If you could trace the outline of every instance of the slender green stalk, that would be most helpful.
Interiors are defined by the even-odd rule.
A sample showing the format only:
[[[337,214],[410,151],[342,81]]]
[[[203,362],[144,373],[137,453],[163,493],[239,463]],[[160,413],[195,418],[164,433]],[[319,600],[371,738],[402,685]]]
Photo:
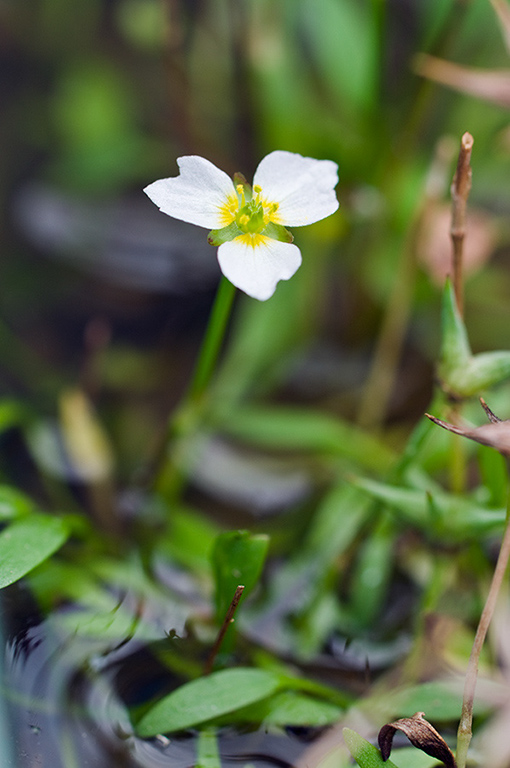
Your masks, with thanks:
[[[395,379],[396,371],[399,361],[409,318],[414,287],[415,273],[414,256],[413,252],[415,228],[413,225],[410,234],[404,245],[397,268],[394,283],[387,302],[380,332],[377,341],[371,369],[364,387],[359,408],[358,423],[363,428],[379,428],[384,420]]]
[[[465,768],[468,750],[472,735],[473,706],[478,670],[480,653],[493,615],[499,593],[507,567],[510,555],[510,491],[509,489],[505,530],[498,558],[486,602],[480,618],[469,660],[466,675],[461,716],[457,736],[457,745],[456,758],[458,768]]]
[[[182,489],[183,479],[176,460],[176,449],[168,451],[168,444],[174,438],[181,438],[192,432],[196,425],[203,399],[213,375],[224,338],[235,295],[235,287],[223,276],[214,301],[206,332],[198,356],[198,360],[188,389],[176,410],[169,420],[168,426],[159,445],[155,462],[156,487],[167,496],[177,497]]]
[[[235,286],[224,277],[222,277],[215,299],[205,336],[200,350],[197,364],[193,376],[187,397],[185,397],[185,403],[189,400],[195,401],[201,398],[207,387],[213,374],[230,315],[235,293]]]
[[[195,768],[221,768],[221,759],[218,744],[217,729],[211,727],[198,731],[197,746],[197,755]]]

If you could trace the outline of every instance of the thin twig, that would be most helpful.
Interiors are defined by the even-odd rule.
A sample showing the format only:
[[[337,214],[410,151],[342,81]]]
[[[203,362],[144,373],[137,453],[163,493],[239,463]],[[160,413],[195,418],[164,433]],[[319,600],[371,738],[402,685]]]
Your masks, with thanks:
[[[466,675],[461,716],[457,736],[457,751],[456,756],[458,768],[465,768],[468,749],[472,735],[473,705],[478,672],[479,659],[482,648],[494,611],[501,586],[507,567],[510,555],[510,493],[507,508],[506,527],[494,573],[485,605],[481,615],[470,656]]]
[[[466,227],[466,213],[467,201],[471,187],[472,173],[470,163],[472,149],[474,140],[470,133],[466,132],[462,137],[457,166],[451,188],[452,202],[452,219],[450,231],[453,247],[453,285],[459,313],[463,316],[463,278],[462,273],[463,249]]]
[[[219,631],[215,642],[212,648],[204,668],[204,675],[207,675],[211,673],[215,660],[227,631],[230,625],[233,621],[233,617],[238,605],[243,592],[245,588],[244,585],[238,585],[233,598],[227,611]]]

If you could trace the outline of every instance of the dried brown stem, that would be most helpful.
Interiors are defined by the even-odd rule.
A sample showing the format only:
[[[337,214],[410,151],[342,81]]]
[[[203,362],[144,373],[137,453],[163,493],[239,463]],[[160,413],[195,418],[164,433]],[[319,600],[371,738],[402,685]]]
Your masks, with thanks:
[[[494,611],[502,583],[507,567],[510,555],[510,495],[509,498],[505,531],[487,599],[481,615],[470,656],[466,674],[461,717],[457,734],[457,752],[456,756],[458,768],[465,768],[468,749],[472,735],[473,706],[480,654]]]
[[[235,591],[234,596],[227,611],[219,631],[215,642],[212,648],[204,668],[204,675],[210,674],[213,668],[214,662],[224,639],[226,633],[233,620],[234,615],[237,608],[243,592],[245,588],[243,585],[238,585]]]
[[[474,140],[470,133],[466,132],[462,137],[457,166],[451,188],[452,202],[452,219],[450,233],[453,246],[453,282],[455,295],[459,313],[463,316],[463,280],[462,271],[463,249],[466,227],[466,215],[467,201],[471,187],[472,174],[470,165],[471,155]]]

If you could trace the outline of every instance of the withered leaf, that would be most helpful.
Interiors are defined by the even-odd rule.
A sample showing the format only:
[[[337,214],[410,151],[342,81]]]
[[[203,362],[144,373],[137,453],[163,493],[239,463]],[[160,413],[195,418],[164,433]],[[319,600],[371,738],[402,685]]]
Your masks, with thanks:
[[[454,755],[442,737],[424,717],[424,712],[418,712],[409,718],[403,718],[385,725],[380,730],[378,736],[379,747],[384,762],[390,757],[394,733],[398,730],[402,731],[413,745],[433,757],[441,761],[449,768],[456,768]]]
[[[503,455],[510,458],[510,420],[502,420],[493,413],[482,398],[479,399],[489,419],[490,423],[476,428],[463,428],[437,418],[429,414],[425,414],[428,418],[436,424],[453,433],[466,437],[484,445],[494,448]]]

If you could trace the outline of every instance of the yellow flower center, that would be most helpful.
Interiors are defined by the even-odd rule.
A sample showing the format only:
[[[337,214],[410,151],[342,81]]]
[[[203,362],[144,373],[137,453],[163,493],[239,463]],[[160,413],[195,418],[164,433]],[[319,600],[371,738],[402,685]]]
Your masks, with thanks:
[[[270,222],[277,224],[281,223],[278,214],[279,203],[266,200],[263,196],[261,187],[256,184],[253,188],[253,197],[247,201],[244,184],[237,184],[236,189],[236,194],[230,196],[220,211],[223,226],[227,226],[235,221],[245,237],[258,237]]]

